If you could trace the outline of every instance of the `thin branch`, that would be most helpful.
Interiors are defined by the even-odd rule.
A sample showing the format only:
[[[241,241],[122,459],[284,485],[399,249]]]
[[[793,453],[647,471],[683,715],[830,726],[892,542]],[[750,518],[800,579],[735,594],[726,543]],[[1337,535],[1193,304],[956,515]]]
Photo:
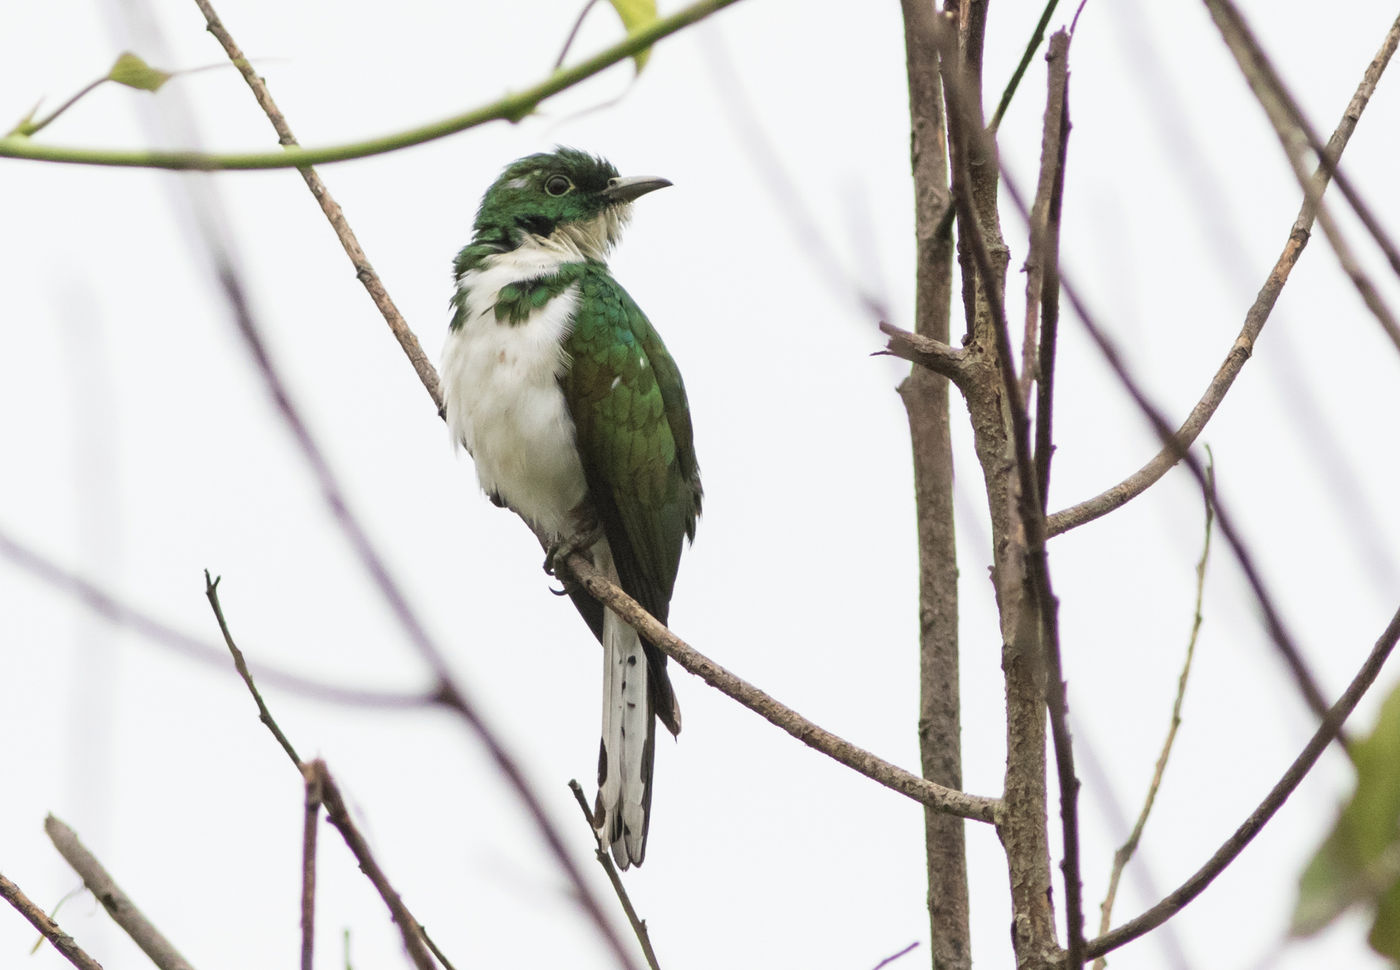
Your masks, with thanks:
[[[94,613],[112,624],[129,630],[186,658],[227,672],[228,652],[213,643],[179,631],[153,616],[123,602],[106,590],[67,570],[0,530],[0,556],[56,591],[74,598]],[[257,663],[253,668],[260,679],[290,692],[321,702],[386,709],[420,708],[437,703],[440,699],[434,694],[364,690],[327,684]]]
[[[1252,556],[1226,508],[1217,497],[1216,512],[1219,527],[1244,575],[1262,612],[1270,638],[1284,660],[1309,708],[1321,719],[1326,715],[1327,706],[1316,680],[1290,632]],[[1161,412],[1147,397],[1141,386],[1128,370],[1112,340],[1097,322],[1069,278],[1062,276],[1061,285],[1086,331],[1121,384],[1164,443],[1176,444],[1171,429]],[[1179,456],[1203,490],[1207,487],[1206,475],[1198,457],[1184,449]],[[1024,217],[1028,219],[1028,211],[1020,194],[1008,178],[1006,185],[1008,195]],[[1337,739],[1344,748],[1349,746],[1345,735],[1339,733]]]
[[[1101,907],[1100,935],[1107,933],[1110,927],[1112,910],[1123,871],[1134,855],[1157,796],[1182,718],[1181,713],[1194,654],[1203,620],[1202,611],[1206,570],[1209,558],[1214,514],[1214,473],[1213,458],[1207,448],[1208,460],[1206,471],[1209,484],[1204,492],[1205,520],[1203,548],[1196,567],[1196,587],[1193,620],[1166,737],[1156,763],[1140,813],[1128,838],[1115,852],[1106,894]],[[1095,959],[1094,970],[1102,970],[1106,963],[1104,956]]]
[[[351,818],[339,789],[324,762],[320,758],[306,765],[306,771],[316,777],[327,814],[327,820],[339,831],[362,871],[374,886],[389,909],[400,930],[406,949],[419,970],[436,970],[431,956],[423,942],[420,925],[407,909],[397,891],[392,887],[365,840]]]
[[[282,731],[267,707],[251,676],[242,653],[235,644],[223,613],[217,590],[221,578],[211,579],[207,568],[204,573],[206,582],[206,594],[228,649],[232,656],[237,671],[252,695],[259,712],[259,720],[267,727],[295,765],[301,766],[302,762],[290,741]],[[308,810],[310,806],[311,790],[308,786]]]
[[[575,21],[554,64],[554,70],[558,71],[562,68],[568,53],[577,37],[587,16],[599,0],[587,0]]]
[[[183,170],[254,170],[303,167],[366,157],[424,143],[497,120],[517,122],[530,114],[546,99],[565,90],[730,5],[738,0],[700,0],[672,14],[658,19],[576,65],[555,72],[540,82],[475,109],[413,129],[358,142],[313,149],[293,148],[272,152],[223,154],[191,151],[123,150],[44,145],[23,137],[0,137],[0,157],[81,164]]]
[[[1297,147],[1297,136],[1301,135],[1308,147],[1326,165],[1326,149],[1296,100],[1249,27],[1239,10],[1231,0],[1205,0],[1207,6],[1247,81],[1269,116],[1305,193],[1311,193],[1311,188],[1302,151]],[[1386,257],[1393,271],[1400,276],[1400,251],[1381,226],[1370,207],[1361,197],[1348,176],[1333,165],[1329,170],[1343,196]],[[1359,266],[1337,247],[1337,240],[1328,228],[1325,211],[1320,218],[1343,265],[1366,297],[1368,291],[1376,297],[1375,288],[1359,276]],[[1400,340],[1394,318],[1389,319],[1387,327],[1393,339]]]
[[[1194,899],[1222,872],[1231,864],[1289,797],[1332,741],[1361,698],[1374,682],[1400,637],[1400,610],[1398,608],[1355,677],[1335,704],[1330,708],[1310,740],[1262,802],[1205,864],[1173,892],[1141,915],[1090,942],[1087,947],[1087,956],[1097,958],[1150,931],[1172,917]]]
[[[982,822],[997,822],[999,799],[972,795],[932,783],[890,763],[830,733],[693,649],[648,613],[638,603],[600,573],[580,555],[574,553],[565,564],[569,572],[596,599],[682,667],[805,744],[878,783],[938,811]]]
[[[323,799],[320,773],[310,769],[301,764],[305,785],[305,806],[303,824],[303,852],[301,908],[301,970],[314,970],[315,893],[316,889],[316,854],[319,826],[319,816]],[[259,696],[250,678],[245,678],[255,697]],[[285,747],[295,760],[295,756],[288,743]],[[230,649],[237,652],[230,639]]]
[[[646,922],[639,917],[622,883],[620,876],[604,843],[598,836],[598,828],[582,788],[576,779],[570,779],[569,786],[594,836],[596,844],[595,856],[604,870],[640,945],[650,970],[661,970],[650,939]]]
[[[954,348],[941,341],[920,334],[907,331],[882,321],[878,326],[881,332],[889,337],[885,353],[927,368],[933,372],[947,378],[956,384],[965,378],[966,351],[960,348]]]
[[[80,841],[72,829],[52,814],[45,819],[45,829],[53,844],[119,926],[140,948],[160,970],[191,970],[191,965],[155,927],[118,886],[103,866]]]
[[[997,130],[1022,79],[1036,51],[1044,39],[1045,31],[1059,0],[1048,0],[1023,54],[1001,97],[988,127],[993,133]]]
[[[1247,360],[1293,268],[1309,240],[1316,212],[1315,198],[1305,198],[1282,251],[1247,314],[1242,329],[1217,372],[1193,410],[1174,436],[1153,459],[1132,475],[1098,495],[1049,516],[1046,533],[1052,537],[1100,517],[1131,500],[1162,478],[1179,460],[1179,455],[1190,447],[1209,422]],[[1326,148],[1323,161],[1311,177],[1319,195],[1323,191],[1381,77],[1400,43],[1400,18],[1396,19],[1362,78]]]
[[[58,925],[43,909],[32,902],[15,883],[0,874],[0,896],[22,915],[78,970],[102,970],[102,966],[78,946],[71,936],[64,932]]]
[[[1028,256],[1026,338],[1023,353],[1023,396],[1029,401],[1030,381],[1034,379],[1037,387],[1034,459],[1040,509],[1047,508],[1050,466],[1053,453],[1053,394],[1059,311],[1059,247],[1064,178],[1070,122],[1068,108],[1068,36],[1061,30],[1051,40],[1048,61],[1047,105],[1044,113],[1040,172],[1030,226],[1030,252]],[[1043,319],[1036,351],[1035,327],[1037,306]]]
[[[330,224],[355,270],[357,277],[365,288],[411,363],[438,411],[443,408],[443,400],[436,372],[416,337],[395,305],[352,230],[340,207],[313,168],[301,167],[299,172]],[[206,19],[208,31],[217,39],[231,62],[240,72],[275,131],[283,148],[294,148],[298,143],[285,118],[274,101],[264,80],[255,70],[225,27],[208,0],[194,0]]]
[[[219,580],[210,580],[206,570],[206,593],[239,672],[258,706],[262,723],[267,727],[302,775],[306,792],[303,833],[303,882],[301,902],[303,970],[310,970],[314,924],[315,858],[319,809],[326,807],[328,821],[337,827],[360,866],[390,910],[391,917],[399,927],[406,949],[420,970],[434,970],[431,958],[426,949],[421,926],[407,909],[391,885],[350,818],[338,789],[323,761],[302,762],[264,703],[226,624],[216,590]]]
[[[975,122],[975,103],[959,71],[950,69],[952,50],[945,40],[942,59],[944,84],[950,95],[950,139],[955,167],[953,194],[960,227],[984,285],[1004,399],[1009,418],[1017,488],[1015,511],[1021,525],[1025,562],[1026,602],[1036,606],[1045,673],[1044,703],[1048,710],[1059,781],[1064,854],[1062,869],[1064,878],[1068,940],[1065,965],[1070,970],[1080,970],[1084,960],[1083,910],[1078,827],[1078,790],[1068,718],[1067,690],[1062,667],[1057,616],[1058,602],[1053,593],[1045,547],[1044,517],[1030,449],[1027,410],[1015,372],[1004,302],[992,293],[991,281],[995,279],[989,251],[973,204],[969,158],[975,141],[979,156],[996,159],[996,147]]]

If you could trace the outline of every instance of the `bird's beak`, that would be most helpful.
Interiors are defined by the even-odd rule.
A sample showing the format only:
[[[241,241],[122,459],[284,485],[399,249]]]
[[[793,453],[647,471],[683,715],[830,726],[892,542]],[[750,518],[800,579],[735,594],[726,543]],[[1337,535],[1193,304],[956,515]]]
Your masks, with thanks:
[[[649,192],[672,185],[670,181],[664,178],[649,176],[631,176],[612,178],[608,186],[602,193],[603,197],[612,202],[630,202]]]

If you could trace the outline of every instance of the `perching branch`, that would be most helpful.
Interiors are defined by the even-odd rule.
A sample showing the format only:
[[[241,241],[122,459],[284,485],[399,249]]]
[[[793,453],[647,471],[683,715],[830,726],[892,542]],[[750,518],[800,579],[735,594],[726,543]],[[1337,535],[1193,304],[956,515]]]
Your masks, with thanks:
[[[32,902],[15,883],[0,874],[0,896],[22,915],[78,970],[102,970],[102,966],[78,946],[71,936],[61,930],[55,921],[41,908]]]
[[[1194,899],[1222,872],[1229,866],[1290,796],[1340,730],[1361,698],[1374,682],[1400,637],[1400,609],[1397,610],[1364,663],[1344,693],[1330,709],[1305,747],[1261,803],[1205,864],[1173,892],[1141,915],[1088,943],[1085,955],[1096,958],[1154,929],[1172,917]]]
[[[103,906],[122,930],[132,939],[160,970],[192,970],[191,965],[155,927],[124,893],[101,864],[79,840],[73,830],[52,814],[45,819],[45,830],[58,851],[82,879],[86,887]]]
[[[532,113],[543,101],[730,5],[737,0],[701,0],[627,35],[624,39],[576,65],[558,70],[542,81],[476,109],[412,129],[359,142],[314,149],[294,147],[279,151],[232,154],[176,151],[95,149],[46,145],[18,136],[0,138],[0,157],[94,165],[204,171],[297,168],[366,157],[424,143],[497,120],[518,121]]]
[[[938,811],[982,822],[997,822],[999,812],[998,799],[966,794],[928,781],[890,763],[830,733],[691,648],[576,552],[564,564],[573,577],[595,598],[683,668],[814,749],[886,787]]]

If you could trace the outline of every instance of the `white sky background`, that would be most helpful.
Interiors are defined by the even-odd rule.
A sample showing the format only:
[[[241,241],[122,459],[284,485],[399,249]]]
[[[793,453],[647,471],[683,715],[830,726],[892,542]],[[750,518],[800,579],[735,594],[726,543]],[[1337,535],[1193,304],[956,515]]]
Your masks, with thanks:
[[[749,0],[657,48],[645,75],[613,106],[632,69],[621,65],[519,125],[495,124],[409,151],[322,169],[376,268],[434,360],[445,329],[450,259],[467,240],[478,197],[506,161],[562,142],[606,154],[626,173],[666,175],[676,186],[641,201],[613,268],[662,332],[686,375],[707,496],[698,541],[683,563],[671,622],[694,646],[846,738],[916,769],[916,565],[906,419],[893,388],[907,367],[879,357],[876,324],[813,257],[770,189],[784,179],[841,265],[912,326],[913,241],[902,26],[896,5]],[[183,211],[178,175],[6,161],[0,164],[0,258],[7,301],[0,364],[0,529],[183,630],[215,639],[200,570],[222,574],[224,609],[249,656],[340,684],[414,690],[427,676],[334,526],[238,338]],[[93,618],[79,603],[0,563],[1,870],[47,907],[77,883],[41,832],[47,811],[67,821],[198,967],[292,966],[297,949],[302,786],[231,672],[196,664]],[[599,894],[612,902],[566,780],[592,781],[598,736],[598,648],[567,602],[549,595],[537,545],[517,520],[486,502],[298,177],[285,171],[215,176],[264,334],[352,501],[459,674],[522,760]],[[1074,41],[1063,263],[1165,412],[1183,417],[1225,355],[1296,214],[1300,192],[1201,4],[1091,3]],[[860,970],[927,934],[920,808],[821,757],[678,670],[686,727],[679,744],[660,744],[648,864],[625,878],[667,970],[720,966]],[[1316,233],[1233,393],[1207,431],[1225,500],[1329,695],[1341,690],[1393,611],[1400,570],[1394,430],[1400,362]],[[477,743],[450,716],[339,708],[268,688],[269,704],[304,756],[325,756],[404,900],[459,966],[609,966],[607,955]],[[1122,512],[1054,541],[1051,553],[1081,766],[1090,746],[1105,778],[1081,770],[1086,906],[1093,929],[1121,822],[1105,804],[1135,815],[1164,731],[1189,622],[1203,514],[1190,476],[1180,469]],[[455,113],[546,75],[579,4],[244,2],[219,8],[307,146],[354,140]],[[1223,542],[1216,543],[1186,721],[1136,867],[1164,893],[1196,869],[1257,803],[1313,729]],[[1161,933],[1116,953],[1115,967],[1256,967],[1282,940],[1298,875],[1350,781],[1333,752],[1231,870]],[[1116,482],[1157,450],[1152,434],[1065,310],[1050,505],[1059,509]],[[0,8],[0,127],[43,97],[51,107],[100,73],[134,36],[103,3],[56,0]],[[957,400],[966,788],[997,794],[1004,764],[1003,709],[980,480]],[[1244,5],[1316,126],[1330,133],[1395,12],[1376,0],[1329,7],[1290,1]],[[339,966],[343,928],[357,968],[407,966],[396,931],[332,830],[322,837],[318,966]],[[176,79],[211,149],[270,148],[271,130],[233,69]],[[1385,77],[1344,164],[1393,232],[1400,81]],[[109,85],[40,135],[63,144],[143,146],[151,97]],[[990,828],[969,824],[976,962],[1009,965],[1005,863]],[[1037,57],[1002,129],[1003,155],[1028,193],[1038,158],[1045,64]],[[59,922],[110,969],[146,965],[90,896],[66,904]],[[989,112],[1041,7],[997,2],[987,36]],[[152,3],[178,68],[222,61],[192,2]],[[1269,966],[1378,966],[1355,917]],[[66,967],[20,917],[0,914],[0,966]],[[1018,320],[1025,230],[1008,214],[1012,319]],[[610,11],[596,10],[575,49],[580,57],[618,36]],[[755,116],[782,169],[759,168],[738,117]],[[1114,924],[1155,901],[1129,873]],[[1352,232],[1393,307],[1400,290]],[[1355,724],[1364,726],[1396,674],[1388,670]],[[925,947],[899,965],[928,965]]]

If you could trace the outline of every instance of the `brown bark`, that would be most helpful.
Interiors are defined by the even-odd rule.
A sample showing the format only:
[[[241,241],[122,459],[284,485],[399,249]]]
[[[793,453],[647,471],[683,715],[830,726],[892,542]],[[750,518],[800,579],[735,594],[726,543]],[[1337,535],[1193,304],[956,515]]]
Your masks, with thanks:
[[[949,424],[948,379],[917,365],[898,389],[908,413],[913,454],[920,579],[920,704],[918,724],[922,773],[926,779],[960,790],[961,774],[957,569],[952,497],[953,465]],[[945,215],[949,209],[946,133],[932,5],[924,0],[903,0],[910,101],[917,242],[916,333],[947,344],[952,291],[952,241]],[[959,818],[925,809],[925,846],[933,968],[937,970],[966,970],[972,966],[964,822]]]

